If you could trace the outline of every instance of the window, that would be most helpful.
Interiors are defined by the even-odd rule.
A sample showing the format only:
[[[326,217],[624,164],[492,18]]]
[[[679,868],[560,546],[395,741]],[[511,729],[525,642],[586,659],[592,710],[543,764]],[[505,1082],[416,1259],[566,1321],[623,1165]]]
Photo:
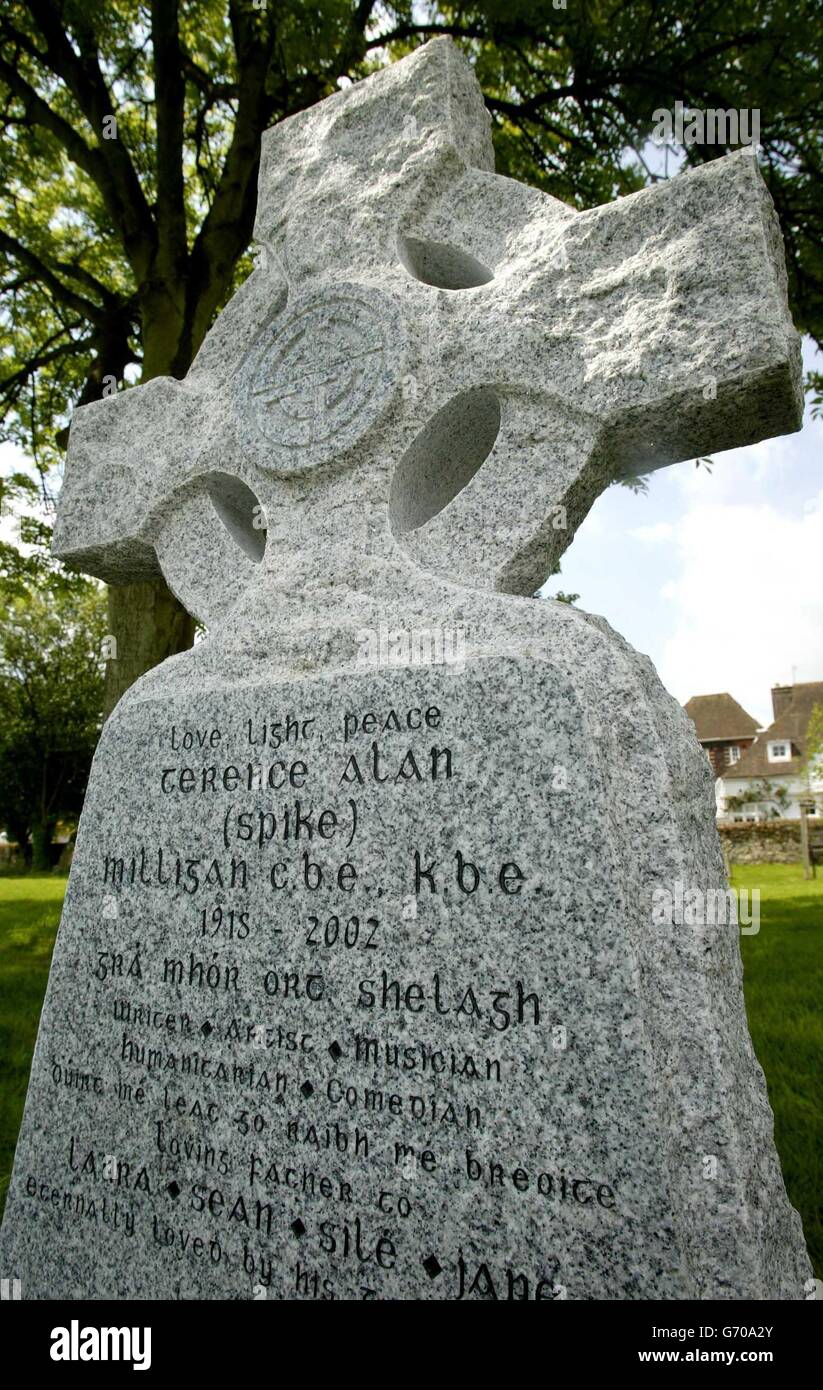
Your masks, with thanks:
[[[788,761],[791,759],[791,748],[789,742],[779,741],[768,743],[768,757],[771,762]]]
[[[728,749],[728,760],[729,764],[735,764],[740,760],[741,752],[739,746],[735,745],[730,745]]]

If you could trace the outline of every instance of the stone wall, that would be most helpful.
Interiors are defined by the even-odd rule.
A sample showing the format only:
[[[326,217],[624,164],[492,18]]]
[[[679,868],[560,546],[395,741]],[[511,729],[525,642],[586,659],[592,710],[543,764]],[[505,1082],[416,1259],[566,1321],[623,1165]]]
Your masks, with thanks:
[[[730,863],[799,863],[801,858],[800,843],[800,819],[775,819],[770,821],[747,822],[718,821],[718,829],[724,851]],[[823,817],[809,818],[810,830],[823,830]]]

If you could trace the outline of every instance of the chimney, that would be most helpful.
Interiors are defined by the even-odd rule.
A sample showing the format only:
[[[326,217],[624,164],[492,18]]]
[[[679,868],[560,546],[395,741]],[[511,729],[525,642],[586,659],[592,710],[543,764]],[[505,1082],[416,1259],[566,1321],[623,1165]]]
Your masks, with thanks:
[[[771,691],[774,720],[776,720],[786,711],[793,701],[794,690],[794,686],[774,686]]]

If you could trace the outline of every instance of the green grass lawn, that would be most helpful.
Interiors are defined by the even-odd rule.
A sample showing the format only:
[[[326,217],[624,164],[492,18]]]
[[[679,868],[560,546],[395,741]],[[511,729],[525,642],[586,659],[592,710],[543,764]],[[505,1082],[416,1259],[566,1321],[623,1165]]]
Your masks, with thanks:
[[[821,1100],[823,1049],[823,871],[811,884],[804,881],[798,866],[736,866],[732,879],[733,887],[761,890],[759,935],[742,937],[747,1012],[755,1048],[765,1072],[775,1119],[775,1135],[790,1198],[800,1212],[817,1276],[823,1278],[823,1107]],[[25,1095],[32,1052],[66,880],[58,876],[1,876],[0,881],[0,1212],[4,1203]]]
[[[18,1131],[20,1126],[35,1038],[67,879],[56,875],[15,875],[3,873],[0,877],[0,1213],[4,1207]]]
[[[767,1080],[769,1096],[775,1118],[775,1138],[790,1199],[801,1215],[807,1243],[817,1277],[823,1278],[823,1009],[823,869],[818,867],[816,880],[804,881],[800,865],[746,865],[733,867],[732,887],[761,890],[761,922],[759,934],[741,938],[746,1006],[753,1043]]]

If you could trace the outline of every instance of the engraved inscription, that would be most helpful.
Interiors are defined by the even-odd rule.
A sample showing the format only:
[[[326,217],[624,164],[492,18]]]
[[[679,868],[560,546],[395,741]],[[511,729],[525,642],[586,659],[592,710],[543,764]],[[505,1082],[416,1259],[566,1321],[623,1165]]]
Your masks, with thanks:
[[[84,925],[72,950],[71,1026],[47,1047],[48,1085],[66,1137],[46,1172],[30,1161],[23,1191],[40,1212],[52,1212],[69,1244],[97,1226],[129,1248],[126,1280],[139,1289],[143,1266],[182,1297],[525,1299],[544,1301],[581,1296],[574,1270],[579,1248],[624,1242],[627,1287],[638,1256],[631,1225],[654,1183],[641,1133],[611,1149],[602,1137],[602,1116],[636,1080],[638,1053],[613,981],[628,966],[606,931],[610,894],[579,888],[585,845],[574,800],[552,786],[551,768],[578,760],[545,692],[509,686],[494,702],[457,672],[431,669],[353,679],[342,702],[333,690],[284,688],[278,700],[204,696],[155,724],[148,708],[134,713],[139,751],[128,772],[129,814],[114,821],[102,814],[78,847],[76,865],[85,882]],[[583,986],[599,992],[604,1023],[597,1038],[580,1032],[576,1012]],[[554,835],[538,837],[531,812],[535,795],[553,797]],[[589,933],[568,948],[569,921],[589,923]]]

